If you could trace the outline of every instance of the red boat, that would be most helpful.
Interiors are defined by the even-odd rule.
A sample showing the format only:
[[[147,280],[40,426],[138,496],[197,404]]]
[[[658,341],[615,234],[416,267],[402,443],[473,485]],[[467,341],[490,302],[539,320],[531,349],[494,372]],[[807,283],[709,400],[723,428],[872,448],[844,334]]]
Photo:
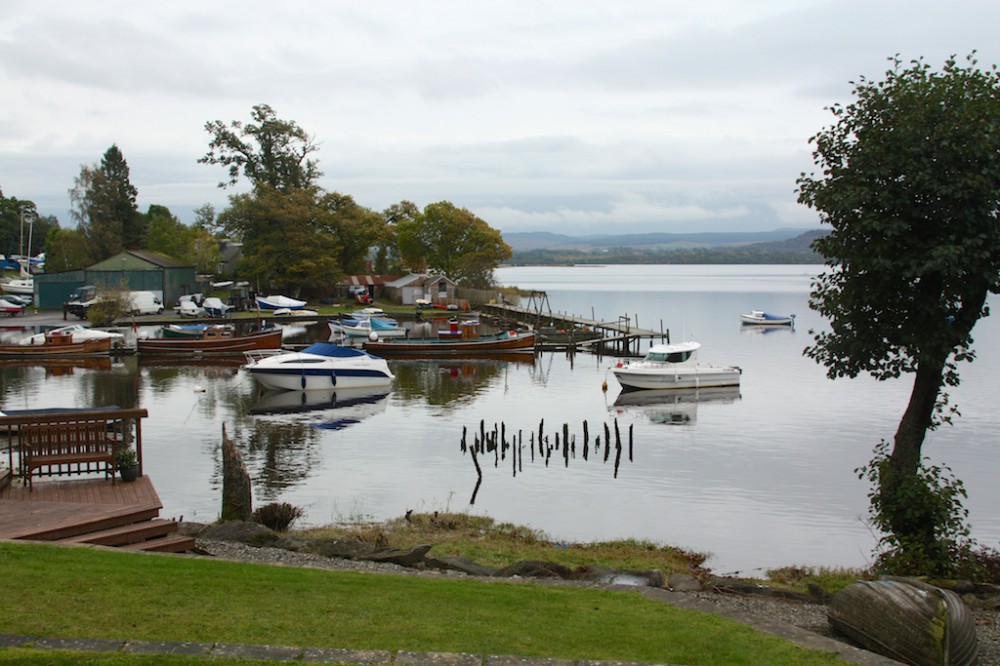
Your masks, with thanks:
[[[247,351],[280,349],[282,341],[282,330],[278,328],[269,328],[240,335],[231,325],[208,326],[200,337],[188,338],[158,338],[138,339],[137,350],[140,355],[149,354],[174,355],[207,355],[242,354]]]

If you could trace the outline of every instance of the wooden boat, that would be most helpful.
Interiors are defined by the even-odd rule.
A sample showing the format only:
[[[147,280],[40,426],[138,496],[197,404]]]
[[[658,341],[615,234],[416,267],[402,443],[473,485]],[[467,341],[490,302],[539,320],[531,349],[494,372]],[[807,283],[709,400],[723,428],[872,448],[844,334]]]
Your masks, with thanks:
[[[514,352],[533,353],[535,346],[535,333],[530,331],[506,331],[491,335],[480,335],[477,322],[463,322],[462,326],[453,321],[448,330],[439,330],[437,337],[417,338],[413,337],[382,340],[369,340],[364,343],[364,349],[380,355],[438,355],[479,354],[497,352]]]
[[[161,327],[160,334],[162,338],[182,339],[199,338],[203,336],[208,324],[192,324],[188,325],[180,324],[168,324]]]
[[[233,326],[225,325],[208,326],[199,338],[156,338],[138,339],[137,350],[140,355],[149,354],[177,355],[184,354],[204,355],[215,354],[241,354],[248,351],[259,350],[273,350],[281,348],[282,330],[278,328],[270,328],[243,334],[238,334]]]
[[[828,620],[833,628],[870,650],[908,664],[938,664],[950,666],[965,666],[977,663],[978,649],[974,618],[960,598],[954,593],[915,579],[886,577],[876,581],[863,581],[851,584],[833,597],[828,609]]]
[[[112,347],[112,337],[92,338],[75,341],[72,333],[63,331],[50,331],[45,336],[43,341],[39,344],[6,344],[0,345],[0,357],[7,358],[38,358],[72,356],[86,356],[110,354]]]

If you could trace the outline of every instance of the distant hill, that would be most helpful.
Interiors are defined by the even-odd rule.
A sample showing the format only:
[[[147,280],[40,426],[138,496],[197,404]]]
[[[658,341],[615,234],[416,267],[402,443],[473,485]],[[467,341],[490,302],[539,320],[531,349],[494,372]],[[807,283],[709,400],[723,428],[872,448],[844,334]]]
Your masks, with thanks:
[[[542,232],[508,234],[503,237],[513,250],[512,264],[544,265],[549,264],[623,263],[752,264],[798,264],[821,263],[823,258],[810,247],[813,240],[829,232],[825,230],[786,230],[767,232],[727,233],[659,234],[576,237]]]
[[[647,248],[674,249],[734,246],[768,242],[777,242],[792,239],[802,234],[803,229],[780,229],[766,232],[720,232],[664,233],[574,236],[547,232],[516,232],[503,234],[504,241],[516,252],[534,250],[596,251],[611,248]]]

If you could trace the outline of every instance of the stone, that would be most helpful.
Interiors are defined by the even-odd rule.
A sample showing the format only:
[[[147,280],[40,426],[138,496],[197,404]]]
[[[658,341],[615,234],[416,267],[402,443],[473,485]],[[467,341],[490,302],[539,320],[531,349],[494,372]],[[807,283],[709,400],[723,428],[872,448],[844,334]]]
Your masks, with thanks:
[[[496,570],[473,561],[467,558],[454,556],[445,556],[443,557],[425,557],[424,562],[425,566],[433,569],[457,571],[472,576],[495,576]]]
[[[699,581],[695,577],[688,574],[680,573],[674,573],[669,576],[667,583],[667,587],[672,590],[678,592],[693,592],[700,591],[702,587]]]
[[[199,533],[199,538],[207,540],[230,541],[256,545],[272,544],[277,541],[278,535],[268,528],[258,523],[250,521],[229,521],[208,526]]]
[[[573,571],[563,565],[551,562],[530,560],[522,560],[496,571],[496,575],[502,577],[523,577],[554,578],[569,579],[573,578]]]
[[[390,549],[375,552],[362,558],[370,561],[397,564],[406,567],[413,567],[422,562],[427,552],[431,549],[432,545],[419,545],[409,550],[399,549]]]

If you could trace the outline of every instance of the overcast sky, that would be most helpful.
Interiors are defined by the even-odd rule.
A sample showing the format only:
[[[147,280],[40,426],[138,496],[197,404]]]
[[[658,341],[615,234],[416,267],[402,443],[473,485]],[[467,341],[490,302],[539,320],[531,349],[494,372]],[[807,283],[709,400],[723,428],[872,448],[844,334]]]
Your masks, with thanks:
[[[468,209],[503,232],[544,230],[570,234],[752,230],[817,226],[815,213],[796,204],[795,181],[801,172],[814,170],[809,137],[833,120],[825,106],[850,100],[851,82],[861,75],[880,79],[896,52],[906,61],[922,56],[938,69],[948,55],[978,51],[981,64],[1000,63],[1000,4],[994,1],[652,0],[483,1],[186,1],[0,0],[0,188],[5,196],[36,201],[40,211],[71,227],[69,192],[83,165],[97,164],[108,147],[116,143],[127,160],[142,210],[159,203],[190,223],[193,209],[208,202],[221,211],[234,190],[218,189],[224,168],[196,163],[207,150],[206,121],[249,121],[252,107],[263,102],[316,137],[323,188],[350,194],[359,204],[379,211],[404,199],[423,206],[443,199]]]

